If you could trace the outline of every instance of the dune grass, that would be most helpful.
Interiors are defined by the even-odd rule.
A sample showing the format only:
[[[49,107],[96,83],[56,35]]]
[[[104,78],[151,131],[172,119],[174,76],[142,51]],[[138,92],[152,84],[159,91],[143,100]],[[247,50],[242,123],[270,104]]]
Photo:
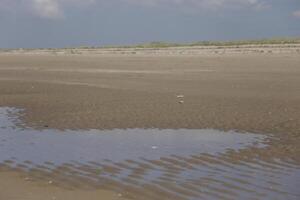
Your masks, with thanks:
[[[199,46],[228,46],[249,45],[258,45],[279,44],[300,44],[300,37],[296,37],[298,38],[275,38],[269,39],[249,40],[243,40],[223,41],[202,41],[190,43],[179,43],[159,42],[161,41],[139,44],[135,45],[119,46],[105,46],[101,48],[114,48],[112,47],[119,48],[158,48],[177,47],[181,47],[188,46],[186,47]]]
[[[8,52],[12,50],[51,50],[49,51],[56,50],[70,50],[71,54],[75,53],[75,50],[85,49],[89,50],[94,49],[119,48],[159,48],[178,47],[182,47],[205,46],[213,46],[228,47],[232,46],[233,47],[237,47],[241,45],[261,45],[284,44],[300,44],[300,37],[287,37],[285,38],[273,38],[269,39],[247,40],[243,40],[221,41],[202,41],[187,43],[181,43],[163,42],[159,41],[155,42],[145,43],[134,45],[118,45],[90,46],[67,47],[63,48],[23,48],[15,49],[1,48],[0,46],[0,51],[3,52]]]

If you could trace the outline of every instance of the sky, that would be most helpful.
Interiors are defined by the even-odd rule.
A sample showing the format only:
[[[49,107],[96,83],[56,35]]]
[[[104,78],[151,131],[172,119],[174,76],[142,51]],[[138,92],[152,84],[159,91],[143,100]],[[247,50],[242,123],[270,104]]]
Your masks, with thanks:
[[[46,48],[113,45],[127,45],[159,41],[184,43],[208,40],[230,40],[253,39],[280,37],[294,37],[300,36],[300,0],[0,0],[0,48]]]

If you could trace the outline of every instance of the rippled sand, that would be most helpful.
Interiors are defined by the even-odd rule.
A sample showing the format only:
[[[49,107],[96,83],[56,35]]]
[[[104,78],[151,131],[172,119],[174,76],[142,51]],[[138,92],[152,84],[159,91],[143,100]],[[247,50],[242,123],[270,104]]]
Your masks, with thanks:
[[[22,129],[17,126],[18,120],[15,116],[19,110],[11,108],[0,108],[0,162],[3,168],[14,169],[26,174],[32,179],[47,182],[56,186],[71,189],[83,188],[88,189],[102,189],[111,190],[123,197],[135,199],[198,199],[202,198],[209,199],[251,199],[255,198],[272,199],[298,199],[300,195],[298,191],[298,186],[300,179],[300,165],[288,159],[261,159],[252,153],[250,157],[243,151],[268,151],[273,136],[269,136],[249,133],[225,132],[213,130],[165,130],[151,129],[147,130],[137,129],[101,131],[97,130],[83,131],[63,131],[47,129],[42,131],[28,128]]]

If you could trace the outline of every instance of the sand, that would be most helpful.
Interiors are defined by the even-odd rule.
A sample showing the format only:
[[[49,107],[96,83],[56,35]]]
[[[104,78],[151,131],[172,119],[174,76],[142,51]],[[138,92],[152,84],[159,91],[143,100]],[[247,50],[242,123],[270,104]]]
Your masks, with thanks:
[[[99,200],[99,198],[107,200],[113,200],[126,199],[121,197],[118,193],[102,190],[74,190],[66,189],[52,185],[51,181],[47,182],[37,181],[33,181],[29,178],[24,175],[21,176],[19,173],[13,172],[4,172],[0,171],[0,178],[1,176],[0,185],[0,199],[3,200],[42,200],[40,199],[47,200],[80,200],[84,199],[95,200]]]
[[[183,128],[194,129],[211,128],[225,130],[235,130],[274,135],[281,140],[264,155],[267,156],[274,154],[283,157],[287,156],[299,161],[300,131],[300,53],[286,51],[282,53],[239,53],[223,54],[215,53],[199,55],[178,55],[174,56],[138,54],[127,55],[111,54],[100,55],[96,54],[84,54],[22,53],[0,53],[0,106],[10,106],[24,109],[22,116],[23,125],[38,128],[71,129],[160,128]],[[0,172],[0,199],[40,199],[54,194],[63,199],[83,199],[92,199],[101,193],[105,199],[115,199],[115,193],[104,191],[95,191],[91,193],[84,191],[77,191],[69,197],[70,193],[61,188],[52,186],[46,186],[39,182],[35,183],[27,182],[15,172]],[[35,196],[29,196],[32,190]]]
[[[250,55],[203,57],[195,57],[183,56],[179,57],[101,56],[70,56],[0,55],[0,106],[11,106],[25,109],[24,122],[29,126],[57,128],[62,129],[101,129],[124,128],[201,128],[236,129],[254,132],[272,132],[297,133],[299,129],[300,95],[299,91],[300,55]],[[177,95],[184,95],[184,104],[180,104]]]

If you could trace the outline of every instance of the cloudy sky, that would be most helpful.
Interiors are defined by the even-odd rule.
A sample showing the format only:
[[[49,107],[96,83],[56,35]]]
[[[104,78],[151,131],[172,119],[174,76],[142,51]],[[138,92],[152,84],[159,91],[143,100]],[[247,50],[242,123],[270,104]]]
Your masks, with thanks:
[[[183,42],[189,42],[207,40],[220,40],[253,39],[288,36],[300,36],[300,0],[0,0],[0,48],[65,47],[87,45],[95,46],[110,45],[133,44],[154,41]]]

